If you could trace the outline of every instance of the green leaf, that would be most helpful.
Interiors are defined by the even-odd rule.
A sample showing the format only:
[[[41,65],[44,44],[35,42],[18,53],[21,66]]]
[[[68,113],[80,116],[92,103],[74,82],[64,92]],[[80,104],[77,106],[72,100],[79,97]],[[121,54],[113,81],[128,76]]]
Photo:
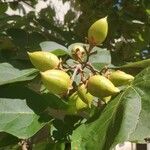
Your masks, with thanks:
[[[58,56],[70,55],[68,53],[68,52],[65,51],[60,49],[58,49],[53,51],[52,52],[52,53]]]
[[[109,64],[105,63],[92,63],[92,64],[97,70],[101,70],[102,69]]]
[[[16,145],[11,145],[4,147],[0,148],[0,150],[11,150],[9,149],[14,150],[19,150],[20,147],[18,143],[14,144]]]
[[[150,132],[149,130],[150,126],[149,122],[150,118],[150,101],[149,96],[150,92],[150,67],[148,68],[147,68],[135,77],[135,79],[132,84],[123,91],[111,101],[108,104],[97,120],[96,120],[92,122],[88,122],[84,125],[80,126],[77,130],[74,131],[72,139],[72,145],[74,150],[75,148],[85,150],[83,149],[89,150],[93,147],[96,149],[100,149],[107,150],[115,146],[116,144],[121,143],[128,140],[136,142],[144,142],[144,139],[150,137]]]
[[[139,114],[141,109],[141,99],[140,97],[132,87],[128,87],[125,91],[121,93],[113,100],[109,103],[101,114],[98,119],[93,122],[90,122],[80,126],[77,130],[74,131],[72,139],[72,145],[73,149],[84,150],[89,150],[93,148],[96,149],[103,150],[107,150],[114,146],[118,143],[122,143],[123,141],[127,140],[129,136],[134,130],[138,121]]]
[[[107,65],[110,65],[111,63],[111,58],[110,51],[106,50],[107,49],[102,49],[98,47],[94,47],[93,50],[93,51],[97,51],[97,53],[91,56],[89,60],[96,69],[100,70]]]
[[[107,64],[111,64],[111,55],[109,50],[108,52],[108,50],[97,47],[94,47],[92,51],[97,51],[97,53],[91,56],[89,60],[91,63],[100,63]]]
[[[19,3],[16,1],[12,2],[10,2],[9,5],[12,10],[17,10],[18,6]]]
[[[14,68],[11,64],[7,63],[1,63],[0,66],[0,85],[9,84],[7,83],[12,83],[16,82],[23,81],[31,80],[36,77],[37,73],[37,70],[32,68],[28,69],[20,70],[16,68]]]
[[[1,93],[0,94],[0,116],[1,120],[0,125],[0,129],[1,133],[3,131],[11,134],[19,138],[25,139],[30,137],[32,136],[38,131],[48,122],[53,118],[51,116],[44,113],[45,109],[48,107],[46,102],[44,100],[43,96],[40,95],[36,93],[21,85],[16,84],[14,84],[2,86],[0,88]]]
[[[17,28],[11,28],[7,30],[7,35],[8,33],[9,37],[10,35],[16,45],[17,46],[18,46],[22,49],[26,48],[26,47],[28,44],[28,34],[25,30]]]
[[[35,50],[41,49],[40,48],[39,44],[45,40],[45,37],[41,34],[37,32],[32,32],[31,34],[30,32],[28,39],[29,37],[28,47],[29,45],[30,49]]]
[[[150,59],[146,59],[146,60],[139,61],[131,63],[125,64],[127,65],[120,66],[120,68],[145,68],[149,66],[150,66]]]
[[[52,108],[58,110],[56,109],[64,110],[68,107],[68,103],[64,101],[64,100],[57,96],[53,94],[48,93],[44,94],[46,93],[40,95],[31,90],[26,87],[24,87],[24,83],[20,84],[11,84],[3,86],[0,87],[0,97],[5,98],[13,98],[18,99],[16,98],[25,99],[27,100],[29,105],[31,105],[32,109],[34,109],[35,112],[39,113],[44,110],[48,107]],[[17,92],[20,91],[19,93]],[[33,95],[33,100],[32,98]]]
[[[147,14],[150,15],[150,9],[146,9]]]
[[[67,10],[69,11],[65,14],[64,21],[65,23],[69,23],[75,19],[76,17],[76,13],[71,10],[73,9]]]
[[[10,54],[10,51],[14,49],[14,44],[13,44],[11,39],[6,37],[1,37],[0,40],[0,49],[5,50],[5,52],[8,52],[6,50],[10,50],[9,52]]]
[[[53,121],[53,125],[51,130],[53,138],[56,140],[54,141],[61,141],[65,142],[67,141],[68,143],[68,139],[72,134],[73,130],[79,126],[82,119],[82,117],[73,115],[66,115],[63,120],[60,120],[56,119]],[[60,125],[61,123],[61,127]]]
[[[11,145],[17,144],[19,141],[19,139],[9,134],[2,132],[0,134],[0,147],[5,147]]]
[[[8,7],[7,4],[8,3],[2,3],[1,1],[0,6],[0,14],[2,14],[6,12]]]
[[[45,141],[40,143],[39,143],[35,145],[34,144],[33,150],[65,150],[65,143],[61,143],[57,142],[58,143],[52,143]]]
[[[56,55],[59,56],[69,55],[67,51],[67,48],[55,42],[50,41],[46,41],[41,43],[40,44],[41,48],[43,51],[47,51],[51,52]]]
[[[51,41],[46,41],[41,43],[40,42],[41,49],[44,51],[50,51],[50,52],[54,50],[60,49],[63,50],[67,50],[67,48],[55,42]]]
[[[42,128],[45,124],[38,121],[39,120],[39,116],[35,114],[33,110],[29,108],[29,107],[26,102],[26,100],[15,99],[1,98],[0,99],[0,116],[1,120],[0,125],[0,129],[1,133],[2,131],[6,132],[23,139],[26,138],[30,137],[35,134],[38,130]]]
[[[141,73],[137,75],[134,82],[133,83],[134,88],[141,98],[142,104],[142,109],[140,113],[138,123],[135,130],[131,136],[130,137],[130,141],[133,141],[143,143],[146,141],[145,139],[150,137],[150,121],[149,123],[150,117],[150,67],[142,71]]]
[[[48,106],[54,109],[65,110],[66,110],[67,106],[68,108],[68,104],[69,103],[65,102],[66,101],[57,96],[49,93],[41,95],[43,96],[44,100],[47,104],[47,106]]]

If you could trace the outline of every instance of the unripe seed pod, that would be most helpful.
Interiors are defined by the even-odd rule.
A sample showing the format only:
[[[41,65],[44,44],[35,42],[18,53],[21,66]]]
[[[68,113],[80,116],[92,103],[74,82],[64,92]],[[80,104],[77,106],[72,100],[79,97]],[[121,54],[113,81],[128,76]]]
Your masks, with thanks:
[[[85,49],[80,45],[74,45],[73,48],[72,46],[71,55],[73,59],[78,61],[79,59],[83,59],[85,55]]]
[[[103,97],[102,100],[103,101],[107,104],[111,99],[111,96],[107,96],[109,97]]]
[[[44,72],[41,72],[42,81],[44,85],[49,91],[49,92],[54,94],[61,95],[65,94],[71,86],[71,80],[69,75],[65,72],[61,70],[51,69],[53,70],[48,70]]]
[[[86,103],[83,102],[80,98],[81,97],[79,97],[76,102],[76,108],[77,110],[81,110],[88,107]]]
[[[57,65],[58,67],[60,61],[59,60],[57,56],[49,52],[39,51],[35,52],[31,52],[33,53],[28,52],[29,57],[32,63],[35,67],[36,68],[41,71],[45,71],[51,69],[57,68]]]
[[[111,82],[116,86],[120,86],[125,85],[131,83],[134,79],[135,78],[131,75],[119,70],[112,72],[108,77]]]
[[[87,88],[88,92],[92,94],[92,95],[100,98],[105,97],[116,94],[117,93],[120,91],[117,87],[114,86],[112,82],[105,77],[101,75],[95,75],[91,77],[90,77],[87,84]]]
[[[85,102],[90,108],[93,101],[94,97],[88,92],[84,84],[82,84],[78,86],[78,90],[77,90],[79,97],[83,100],[81,101]]]
[[[108,32],[108,28],[107,17],[105,17],[103,18],[98,20],[92,24],[88,31],[88,37],[89,43],[97,45],[99,45],[104,41],[106,37]]]
[[[69,99],[68,103],[69,107],[68,105],[67,113],[72,114],[77,114],[77,112],[84,109],[88,107],[88,105],[82,101],[77,92],[75,92],[69,97],[68,101]]]

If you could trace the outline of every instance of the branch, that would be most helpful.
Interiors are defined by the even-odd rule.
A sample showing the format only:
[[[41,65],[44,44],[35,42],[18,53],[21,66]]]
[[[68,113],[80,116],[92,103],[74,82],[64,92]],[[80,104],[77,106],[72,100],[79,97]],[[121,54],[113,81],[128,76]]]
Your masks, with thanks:
[[[98,73],[99,75],[100,71],[96,69],[89,63],[87,63],[86,66],[89,70],[90,69],[93,74],[94,74]]]
[[[79,70],[83,70],[81,68],[81,64],[77,64],[79,65],[76,65],[76,67],[71,78],[72,84],[73,82],[75,77],[78,73]]]

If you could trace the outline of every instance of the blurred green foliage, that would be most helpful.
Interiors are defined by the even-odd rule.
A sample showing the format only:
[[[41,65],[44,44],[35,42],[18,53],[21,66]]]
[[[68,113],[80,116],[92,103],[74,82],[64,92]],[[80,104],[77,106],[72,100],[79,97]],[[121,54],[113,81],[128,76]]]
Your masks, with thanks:
[[[150,3],[146,0],[90,0],[70,0],[62,0],[62,4],[69,3],[70,7],[68,11],[64,16],[64,22],[62,22],[56,17],[58,13],[55,8],[51,3],[45,8],[37,13],[34,9],[39,0],[16,0],[9,2],[4,0],[0,0],[0,60],[3,61],[14,60],[27,60],[26,51],[32,51],[40,49],[39,43],[46,41],[54,41],[63,45],[67,46],[75,42],[86,42],[87,31],[91,24],[98,19],[108,15],[109,29],[109,33],[107,38],[101,47],[105,48],[111,51],[112,57],[112,63],[116,65],[124,64],[125,62],[136,61],[141,59],[150,58]],[[10,15],[6,14],[6,10],[10,9],[19,11],[23,15]],[[25,6],[33,9],[29,12],[26,11]],[[47,0],[44,1],[46,4]]]

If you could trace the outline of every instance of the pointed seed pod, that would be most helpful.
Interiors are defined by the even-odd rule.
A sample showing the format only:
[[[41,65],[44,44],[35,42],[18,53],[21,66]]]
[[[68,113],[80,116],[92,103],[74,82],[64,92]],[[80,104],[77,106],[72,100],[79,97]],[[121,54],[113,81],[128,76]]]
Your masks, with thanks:
[[[78,86],[78,90],[77,91],[79,96],[82,100],[82,101],[86,103],[89,107],[90,108],[94,98],[87,90],[84,84],[81,84]]]
[[[108,28],[107,17],[105,17],[103,18],[98,20],[92,24],[88,31],[88,37],[89,43],[97,45],[99,45],[104,41],[106,37],[108,32]]]
[[[131,83],[134,79],[135,78],[131,75],[119,70],[112,72],[108,77],[111,82],[116,86],[120,86],[125,85]]]
[[[85,49],[80,45],[74,45],[73,48],[72,46],[71,55],[73,59],[78,61],[79,59],[83,59],[85,55]]]
[[[28,52],[29,57],[31,61],[31,62],[35,67],[36,68],[41,71],[45,71],[51,69],[57,68],[57,67],[59,64],[59,60],[57,56],[49,52],[39,51],[35,52],[31,52],[33,53]]]
[[[109,97],[103,97],[102,100],[104,102],[107,104],[111,99],[111,96],[107,96]]]
[[[68,114],[77,114],[78,112],[79,111],[84,109],[88,107],[88,105],[82,101],[77,92],[77,91],[73,93],[68,99],[68,106],[69,104],[67,111]]]
[[[69,75],[65,72],[61,70],[51,69],[53,70],[48,70],[44,72],[41,72],[42,81],[44,85],[49,91],[49,92],[54,94],[61,95],[65,94],[71,86],[71,80]]]
[[[88,92],[92,94],[92,95],[100,98],[105,97],[116,94],[117,93],[120,91],[117,87],[114,86],[112,82],[105,77],[101,75],[95,75],[91,77],[90,77],[87,84],[87,88]]]

